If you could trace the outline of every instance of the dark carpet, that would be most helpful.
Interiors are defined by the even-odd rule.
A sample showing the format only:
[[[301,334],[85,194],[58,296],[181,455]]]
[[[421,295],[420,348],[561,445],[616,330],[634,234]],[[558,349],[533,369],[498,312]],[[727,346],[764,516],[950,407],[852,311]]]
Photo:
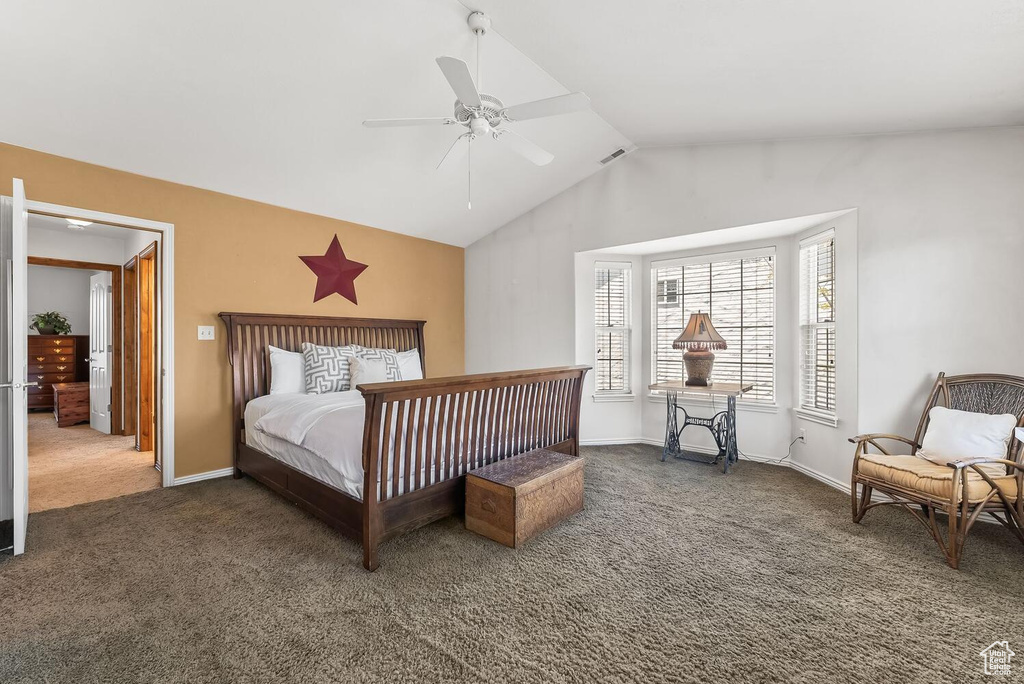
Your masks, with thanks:
[[[466,531],[459,520],[448,519],[383,545],[377,573],[363,571],[359,547],[252,481],[222,479],[32,515],[28,554],[0,560],[0,682],[670,682],[983,682],[981,649],[1000,639],[1024,655],[1024,549],[998,525],[980,525],[969,541],[961,572],[948,569],[927,533],[903,511],[873,509],[860,526],[850,523],[847,496],[788,469],[742,461],[728,477],[700,463],[659,463],[657,447],[586,448],[586,511],[514,552]]]

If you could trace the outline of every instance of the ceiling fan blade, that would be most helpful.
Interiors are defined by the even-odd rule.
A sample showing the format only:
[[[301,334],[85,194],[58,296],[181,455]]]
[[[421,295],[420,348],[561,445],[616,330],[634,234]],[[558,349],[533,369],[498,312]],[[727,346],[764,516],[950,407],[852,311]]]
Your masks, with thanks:
[[[452,144],[441,160],[437,165],[436,170],[451,166],[455,162],[465,157],[468,150],[468,144],[464,144],[464,140],[473,134],[465,133],[457,138]]]
[[[384,119],[372,119],[363,121],[364,127],[396,127],[413,126],[436,125],[448,125],[457,123],[455,119],[442,117],[443,118],[406,118]]]
[[[576,92],[568,94],[511,106],[502,110],[501,115],[509,120],[516,121],[546,117],[588,110],[590,109],[590,99],[585,93]]]
[[[511,149],[538,166],[544,166],[550,163],[554,159],[553,155],[522,136],[509,129],[502,129],[494,134],[494,138],[500,142],[504,143]]]
[[[436,58],[436,61],[457,97],[464,105],[472,107],[480,107],[482,103],[468,66],[464,61],[451,57],[444,56]]]

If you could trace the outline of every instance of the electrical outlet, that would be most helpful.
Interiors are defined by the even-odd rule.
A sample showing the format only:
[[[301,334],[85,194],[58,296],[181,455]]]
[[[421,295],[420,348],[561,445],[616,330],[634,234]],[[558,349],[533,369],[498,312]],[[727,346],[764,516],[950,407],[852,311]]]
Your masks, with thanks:
[[[215,326],[204,326],[200,325],[198,328],[198,340],[215,340]]]
[[[806,443],[806,430],[804,429],[800,429],[799,432],[799,436],[798,438],[801,443]]]

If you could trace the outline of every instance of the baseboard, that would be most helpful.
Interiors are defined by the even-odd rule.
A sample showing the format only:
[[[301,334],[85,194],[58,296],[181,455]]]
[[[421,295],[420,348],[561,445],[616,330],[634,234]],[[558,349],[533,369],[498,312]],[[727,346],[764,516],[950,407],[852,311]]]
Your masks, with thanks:
[[[805,465],[793,461],[789,459],[783,460],[765,455],[743,452],[740,457],[740,461],[745,460],[791,468],[809,477],[843,492],[848,495],[850,491],[850,484],[833,478]],[[642,444],[662,447],[664,443],[662,439],[644,438],[623,439],[608,438],[610,439],[584,440],[579,441],[581,446],[596,446]],[[681,444],[686,450],[712,454],[717,453],[716,449],[690,444]]]
[[[791,461],[786,461],[787,466],[812,478],[841,491],[846,494],[850,494],[850,482],[845,482],[824,474],[803,464]]]
[[[605,439],[600,439],[580,440],[580,446],[597,446],[620,445],[624,445],[640,443],[649,443],[642,438],[607,438]]]
[[[234,470],[233,466],[223,469],[199,473],[174,479],[173,484],[175,486],[224,477],[233,475]]]

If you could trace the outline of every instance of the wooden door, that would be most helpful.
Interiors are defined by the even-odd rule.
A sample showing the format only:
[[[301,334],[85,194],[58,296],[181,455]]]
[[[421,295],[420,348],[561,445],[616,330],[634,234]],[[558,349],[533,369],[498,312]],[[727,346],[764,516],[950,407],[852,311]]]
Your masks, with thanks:
[[[156,294],[157,288],[157,251],[155,243],[140,254],[137,267],[139,307],[138,325],[139,331],[138,353],[139,359],[138,383],[139,411],[137,427],[137,443],[140,451],[154,450],[154,462],[159,467],[159,458],[155,451],[155,415],[157,384],[156,343],[157,319],[158,314]]]

